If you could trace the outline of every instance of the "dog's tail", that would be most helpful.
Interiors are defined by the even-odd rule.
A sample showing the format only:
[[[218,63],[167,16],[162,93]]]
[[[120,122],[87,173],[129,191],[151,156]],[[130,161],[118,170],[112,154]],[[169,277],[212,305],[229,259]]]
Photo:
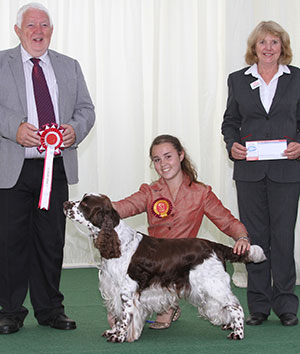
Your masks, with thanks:
[[[262,248],[260,246],[256,245],[251,245],[248,254],[248,262],[250,262],[259,263],[264,261],[267,259]]]
[[[251,263],[249,262],[259,263],[264,261],[267,259],[261,247],[257,245],[251,245],[249,251],[241,255],[236,255],[238,254],[233,253],[233,248],[222,245],[223,250],[222,248],[221,254],[222,252],[223,258],[219,253],[218,255],[219,257],[224,259],[225,261],[229,261],[232,263],[237,263],[235,262],[244,263]]]

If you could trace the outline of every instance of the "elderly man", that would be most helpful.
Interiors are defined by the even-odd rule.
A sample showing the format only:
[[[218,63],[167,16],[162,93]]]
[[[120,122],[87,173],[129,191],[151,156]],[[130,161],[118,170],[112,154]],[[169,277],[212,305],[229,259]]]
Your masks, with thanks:
[[[0,334],[8,334],[16,332],[21,328],[28,311],[23,305],[28,290],[36,319],[39,324],[62,330],[76,329],[76,323],[65,315],[62,294],[59,290],[65,233],[65,220],[62,205],[68,198],[68,184],[78,183],[77,158],[77,146],[87,136],[95,121],[94,108],[78,61],[48,49],[53,31],[53,25],[47,9],[39,3],[31,3],[24,6],[18,11],[15,31],[21,41],[18,47],[0,52],[0,226]],[[54,156],[51,194],[45,208],[39,207],[43,176],[45,152],[40,153],[37,148],[41,145],[41,137],[37,130],[47,127],[57,127],[65,148],[58,157]]]

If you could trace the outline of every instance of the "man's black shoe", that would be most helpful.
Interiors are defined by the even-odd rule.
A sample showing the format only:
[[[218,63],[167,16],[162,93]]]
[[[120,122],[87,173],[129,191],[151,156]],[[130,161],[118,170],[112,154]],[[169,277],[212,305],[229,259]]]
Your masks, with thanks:
[[[58,314],[57,316],[52,319],[47,320],[43,321],[39,321],[39,324],[45,326],[49,326],[52,328],[64,330],[71,330],[76,329],[76,322],[67,317],[65,314]]]
[[[281,324],[285,326],[293,326],[298,324],[298,319],[296,315],[292,313],[285,313],[280,316],[280,318]]]
[[[262,323],[268,319],[268,315],[261,313],[252,313],[246,320],[246,324],[249,325],[261,325]]]
[[[15,318],[5,317],[4,317],[0,319],[0,334],[9,334],[17,332],[23,325],[23,321]]]

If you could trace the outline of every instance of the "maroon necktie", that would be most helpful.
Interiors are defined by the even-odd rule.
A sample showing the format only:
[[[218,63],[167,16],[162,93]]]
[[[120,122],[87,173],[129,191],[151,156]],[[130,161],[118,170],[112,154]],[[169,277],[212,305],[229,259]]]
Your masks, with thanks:
[[[29,59],[32,61],[34,65],[32,71],[32,79],[36,105],[39,123],[39,128],[42,128],[43,125],[56,122],[54,110],[51,98],[45,77],[42,69],[39,64],[40,59],[34,58]]]

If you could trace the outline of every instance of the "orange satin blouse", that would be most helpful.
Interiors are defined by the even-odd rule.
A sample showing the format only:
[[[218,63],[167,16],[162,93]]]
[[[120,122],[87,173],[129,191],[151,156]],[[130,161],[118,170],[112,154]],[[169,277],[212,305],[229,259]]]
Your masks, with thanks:
[[[184,179],[180,187],[174,202],[166,182],[161,178],[151,184],[142,184],[139,191],[124,199],[113,203],[121,218],[137,215],[143,212],[147,212],[148,224],[148,231],[149,235],[159,238],[195,238],[197,235],[205,214],[221,231],[235,239],[241,236],[247,236],[247,232],[245,226],[237,219],[230,212],[221,202],[212,191],[212,187],[199,183],[193,183],[189,187],[189,178],[184,175]]]

